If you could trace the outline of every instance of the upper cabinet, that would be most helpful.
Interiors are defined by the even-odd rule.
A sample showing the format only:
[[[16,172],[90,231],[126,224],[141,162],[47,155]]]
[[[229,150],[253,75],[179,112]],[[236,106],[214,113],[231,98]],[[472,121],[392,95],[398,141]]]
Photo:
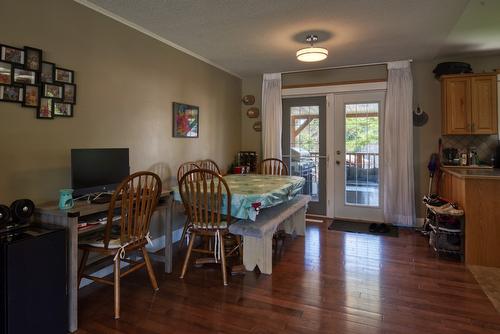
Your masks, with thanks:
[[[495,74],[480,74],[476,75],[468,74],[466,75],[456,75],[444,76],[441,78],[442,94],[442,134],[447,135],[498,134],[498,124],[497,119],[498,115],[497,104],[497,79]]]

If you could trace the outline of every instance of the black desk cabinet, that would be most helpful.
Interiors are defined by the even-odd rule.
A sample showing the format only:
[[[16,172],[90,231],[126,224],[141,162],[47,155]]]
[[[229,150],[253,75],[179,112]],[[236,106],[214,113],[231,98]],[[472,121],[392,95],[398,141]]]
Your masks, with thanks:
[[[67,270],[66,245],[66,233],[64,229],[47,226],[32,226],[12,232],[0,234],[0,334],[25,334],[29,333],[52,334],[67,333],[67,288],[66,284]]]

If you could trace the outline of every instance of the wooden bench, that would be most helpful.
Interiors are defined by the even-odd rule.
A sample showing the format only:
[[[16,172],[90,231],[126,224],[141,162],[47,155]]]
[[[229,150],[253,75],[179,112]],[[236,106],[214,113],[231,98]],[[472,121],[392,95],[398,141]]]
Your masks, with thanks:
[[[294,233],[301,236],[305,236],[305,215],[308,203],[312,198],[307,195],[298,195],[293,199],[280,205],[273,207],[264,209],[259,213],[255,222],[249,221],[239,221],[230,225],[229,230],[232,234],[243,236],[243,263],[247,271],[253,271],[257,265],[262,273],[267,274],[272,274],[272,243],[273,235],[278,228],[282,228],[288,234]]]

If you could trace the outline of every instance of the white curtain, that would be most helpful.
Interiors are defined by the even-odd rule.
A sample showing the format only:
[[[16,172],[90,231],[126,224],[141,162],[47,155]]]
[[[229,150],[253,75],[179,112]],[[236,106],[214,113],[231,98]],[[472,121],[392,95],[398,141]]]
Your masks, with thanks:
[[[413,153],[413,135],[412,112],[413,85],[411,69],[409,61],[388,62],[388,77],[384,119],[383,124],[384,144],[384,218],[387,223],[405,226],[414,226],[415,220]]]
[[[262,94],[262,131],[263,153],[263,159],[270,158],[275,158],[282,159],[281,139],[282,133],[282,107],[281,84],[281,73],[268,73],[263,75]]]

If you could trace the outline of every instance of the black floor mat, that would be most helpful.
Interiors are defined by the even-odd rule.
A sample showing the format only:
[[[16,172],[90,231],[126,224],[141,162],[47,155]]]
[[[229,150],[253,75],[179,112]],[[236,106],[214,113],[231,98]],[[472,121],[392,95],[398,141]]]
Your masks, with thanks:
[[[369,232],[370,223],[362,222],[355,222],[335,219],[328,228],[330,230],[358,233],[363,233],[373,235],[387,236],[394,237],[399,237],[399,227],[389,224],[387,225],[390,227],[390,231],[386,233]]]

